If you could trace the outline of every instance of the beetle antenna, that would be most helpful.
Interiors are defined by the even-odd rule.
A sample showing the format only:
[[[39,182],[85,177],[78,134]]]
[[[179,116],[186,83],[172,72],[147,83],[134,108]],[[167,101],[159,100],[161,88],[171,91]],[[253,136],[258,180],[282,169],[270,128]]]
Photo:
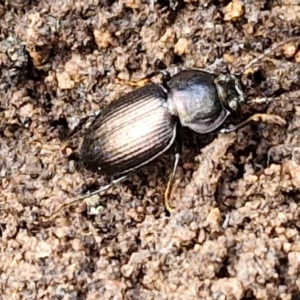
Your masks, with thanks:
[[[283,96],[282,94],[281,96],[275,97],[260,97],[249,100],[248,102],[257,104],[261,104],[269,102],[280,101],[282,100]],[[294,91],[289,91],[286,96],[285,94],[287,93],[283,94],[291,101],[293,101],[293,99],[299,99],[300,95],[300,90],[296,90]]]
[[[263,52],[263,53],[256,57],[245,66],[242,70],[240,74],[243,74],[254,65],[256,64],[280,47],[288,43],[300,40],[300,36],[295,36],[297,37],[291,37],[284,40],[280,42],[275,43],[270,47]],[[254,99],[250,100],[251,103],[259,104],[263,103],[276,101],[281,99],[281,97],[275,97],[277,98],[271,97],[259,97]]]
[[[279,42],[275,43],[270,47],[264,51],[265,52],[255,58],[243,68],[242,73],[242,74],[244,73],[255,64],[257,63],[280,47],[288,43],[300,40],[300,37],[298,36],[294,37],[288,38],[286,40]]]

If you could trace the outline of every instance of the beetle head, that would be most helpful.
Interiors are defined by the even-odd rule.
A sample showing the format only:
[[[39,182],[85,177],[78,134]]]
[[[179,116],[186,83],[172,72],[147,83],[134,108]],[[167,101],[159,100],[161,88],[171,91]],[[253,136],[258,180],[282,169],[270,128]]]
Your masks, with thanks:
[[[245,102],[244,94],[243,93],[241,83],[236,76],[232,75],[218,75],[220,76],[216,77],[214,81],[218,92],[218,95],[221,101],[225,107],[232,111],[236,111],[240,105],[241,104]]]

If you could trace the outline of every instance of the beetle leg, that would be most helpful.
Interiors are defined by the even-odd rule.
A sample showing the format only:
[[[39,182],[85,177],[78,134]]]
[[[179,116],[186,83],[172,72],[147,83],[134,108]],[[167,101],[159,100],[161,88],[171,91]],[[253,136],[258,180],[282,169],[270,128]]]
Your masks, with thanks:
[[[132,174],[133,173],[129,173],[116,179],[114,179],[108,184],[104,186],[103,186],[97,190],[94,191],[86,194],[85,195],[81,195],[70,200],[61,205],[49,218],[45,218],[44,221],[48,221],[52,219],[64,208],[70,205],[83,200],[86,198],[96,195],[102,192],[107,190],[117,183],[119,183],[124,180]]]
[[[174,183],[175,179],[176,172],[179,164],[180,158],[182,154],[182,143],[181,139],[179,135],[180,135],[179,125],[177,123],[177,135],[175,147],[175,158],[172,171],[169,177],[167,185],[164,196],[164,200],[166,209],[170,212],[174,211],[175,207],[170,203],[170,200]]]
[[[173,185],[174,185],[175,177],[181,155],[178,153],[176,153],[172,172],[171,172],[167,185],[164,196],[165,204],[166,209],[170,212],[174,211],[175,207],[170,203],[170,201]]]
[[[89,121],[89,119],[97,117],[101,112],[102,111],[97,111],[95,112],[94,112],[81,119],[79,123],[76,126],[68,135],[63,141],[61,147],[60,146],[61,151],[65,150],[68,145],[71,138],[72,137],[76,136],[87,122]]]
[[[221,133],[227,133],[238,130],[239,129],[247,125],[251,122],[259,122],[275,124],[282,126],[286,125],[286,121],[279,116],[278,115],[262,114],[258,113],[249,117],[249,118],[242,122],[236,125],[234,125],[230,128],[225,128],[220,130]]]
[[[162,75],[162,81],[163,83],[170,79],[170,75],[168,71],[162,70],[158,70],[160,71],[154,71],[142,78],[136,81],[132,81],[126,82],[125,83],[130,86],[141,87],[142,87],[149,83],[153,77],[158,75]],[[120,81],[121,83],[121,80]]]

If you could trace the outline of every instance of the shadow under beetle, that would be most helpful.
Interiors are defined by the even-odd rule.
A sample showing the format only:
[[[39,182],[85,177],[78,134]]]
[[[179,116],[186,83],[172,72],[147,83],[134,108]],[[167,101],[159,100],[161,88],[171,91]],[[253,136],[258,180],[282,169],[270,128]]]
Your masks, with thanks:
[[[140,81],[149,82],[152,77],[161,73],[163,76],[161,84],[150,83],[124,95],[107,106],[93,121],[87,129],[80,151],[80,158],[84,166],[88,169],[112,178],[110,183],[93,192],[73,199],[63,204],[56,212],[60,211],[62,207],[99,193],[108,189],[113,185],[124,180],[134,171],[152,161],[168,150],[175,143],[177,147],[173,168],[164,195],[166,208],[172,210],[169,201],[176,171],[181,153],[180,138],[178,134],[178,126],[188,127],[197,133],[204,134],[214,131],[222,125],[232,110],[236,109],[240,103],[245,101],[239,81],[233,76],[216,75],[203,70],[192,69],[182,71],[171,77],[169,73],[165,71],[154,72]],[[258,121],[269,122],[284,125],[285,121],[276,115],[256,114],[243,122],[228,129],[220,130],[224,133],[234,131],[252,121]],[[280,46],[299,37],[275,44],[261,55],[245,66],[243,72]]]

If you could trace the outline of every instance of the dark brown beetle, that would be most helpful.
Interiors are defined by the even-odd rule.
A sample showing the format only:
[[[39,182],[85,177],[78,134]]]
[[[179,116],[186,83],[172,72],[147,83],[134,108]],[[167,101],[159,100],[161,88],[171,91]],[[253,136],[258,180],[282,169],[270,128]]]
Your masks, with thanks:
[[[166,72],[158,72],[163,74],[163,79],[161,84],[152,83],[131,92],[114,101],[99,114],[87,129],[80,151],[80,157],[84,166],[88,169],[113,178],[112,182],[95,191],[67,202],[63,206],[70,204],[106,190],[116,183],[125,179],[134,171],[142,166],[147,164],[165,152],[176,142],[178,126],[185,126],[200,134],[212,132],[222,125],[230,113],[229,109],[235,109],[239,103],[244,102],[242,90],[235,76],[218,76],[202,70],[186,70],[180,72],[172,77]],[[224,129],[223,132],[229,132],[237,129],[253,120],[262,120],[274,122],[282,125],[286,122],[279,117],[275,116],[271,117],[263,114],[257,114],[230,129]],[[175,156],[174,166],[165,193],[165,200],[167,208],[171,208],[168,203],[173,182],[180,156],[180,150]],[[277,44],[262,55],[251,62],[245,69],[250,67],[279,46],[287,42]],[[149,79],[158,73],[155,72],[145,78]]]

